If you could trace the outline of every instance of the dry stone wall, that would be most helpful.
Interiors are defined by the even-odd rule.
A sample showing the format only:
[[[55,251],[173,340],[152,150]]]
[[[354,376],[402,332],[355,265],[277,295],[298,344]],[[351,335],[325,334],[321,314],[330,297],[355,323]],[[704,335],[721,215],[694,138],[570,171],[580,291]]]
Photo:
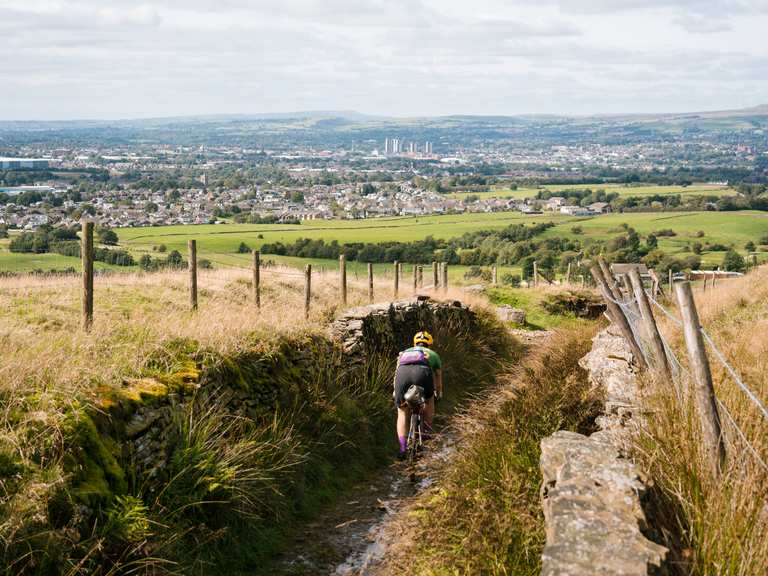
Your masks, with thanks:
[[[332,324],[330,331],[331,338],[340,344],[344,353],[355,362],[364,363],[366,358],[372,354],[378,353],[391,354],[411,345],[413,336],[417,331],[424,330],[433,331],[450,327],[458,332],[471,332],[475,325],[475,315],[470,308],[457,301],[449,301],[443,302],[431,300],[428,296],[419,296],[413,299],[401,300],[389,303],[369,305],[351,309]]]
[[[610,328],[595,336],[592,349],[579,363],[589,372],[591,382],[605,390],[605,412],[598,420],[599,431],[589,436],[561,430],[541,442],[542,500],[546,524],[546,543],[542,556],[542,576],[608,575],[637,576],[659,573],[667,552],[665,548],[645,538],[646,519],[641,504],[647,490],[642,472],[629,456],[630,428],[639,416],[638,407],[637,380],[632,361],[632,354],[625,340]]]
[[[195,355],[186,357],[186,364],[171,375],[127,381],[121,390],[106,397],[94,416],[100,435],[116,440],[121,447],[117,460],[130,463],[131,474],[150,480],[149,489],[162,483],[178,421],[190,402],[209,402],[226,413],[246,416],[256,419],[272,412],[285,388],[302,379],[302,374],[324,365],[334,372],[362,368],[373,354],[392,354],[410,344],[414,333],[420,330],[448,329],[471,335],[476,324],[474,312],[457,301],[439,302],[423,297],[355,308],[346,312],[330,326],[327,337],[315,336],[284,343],[268,353],[247,350],[237,357],[207,365],[205,359],[195,359]]]

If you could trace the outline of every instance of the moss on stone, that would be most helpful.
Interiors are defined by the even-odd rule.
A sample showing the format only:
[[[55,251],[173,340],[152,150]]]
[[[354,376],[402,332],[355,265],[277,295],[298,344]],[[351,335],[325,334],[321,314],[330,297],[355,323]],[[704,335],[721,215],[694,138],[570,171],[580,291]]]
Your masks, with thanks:
[[[120,452],[116,441],[108,436],[100,434],[92,418],[82,409],[76,409],[69,416],[65,424],[65,436],[67,440],[67,449],[64,459],[64,469],[69,477],[70,493],[75,501],[84,504],[93,510],[98,509],[109,503],[116,494],[123,494],[128,490],[124,471],[114,455]]]

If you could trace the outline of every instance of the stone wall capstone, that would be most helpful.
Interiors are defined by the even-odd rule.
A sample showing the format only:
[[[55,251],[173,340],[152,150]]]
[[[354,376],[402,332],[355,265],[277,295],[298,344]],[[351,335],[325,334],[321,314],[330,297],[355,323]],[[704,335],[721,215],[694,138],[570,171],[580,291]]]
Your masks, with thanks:
[[[666,556],[667,549],[647,539],[641,531],[646,528],[646,519],[641,504],[646,491],[646,484],[642,472],[629,456],[630,427],[638,416],[637,380],[632,363],[632,354],[625,340],[608,327],[594,338],[592,349],[579,363],[589,372],[591,383],[604,389],[606,395],[605,412],[597,421],[600,430],[588,436],[562,430],[542,440],[540,465],[543,477],[542,500],[546,525],[546,543],[542,556],[542,576],[579,576],[592,575],[641,576],[658,573]]]

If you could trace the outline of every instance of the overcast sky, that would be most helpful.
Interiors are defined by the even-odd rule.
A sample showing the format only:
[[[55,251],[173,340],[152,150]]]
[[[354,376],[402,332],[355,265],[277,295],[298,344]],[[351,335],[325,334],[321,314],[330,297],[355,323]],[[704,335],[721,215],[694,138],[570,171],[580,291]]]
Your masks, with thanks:
[[[280,112],[302,110],[355,110],[366,113],[403,116],[457,114],[669,112],[736,108],[768,103],[768,0],[147,0],[0,0],[0,119],[131,118],[199,114]]]

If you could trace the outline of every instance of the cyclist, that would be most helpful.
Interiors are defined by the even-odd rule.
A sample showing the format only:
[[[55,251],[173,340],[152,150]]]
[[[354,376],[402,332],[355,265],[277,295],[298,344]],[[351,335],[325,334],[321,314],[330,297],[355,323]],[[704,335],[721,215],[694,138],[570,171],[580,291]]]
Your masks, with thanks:
[[[394,382],[394,391],[395,405],[397,409],[397,433],[399,445],[399,456],[404,457],[407,447],[407,436],[410,417],[410,409],[404,400],[404,396],[410,386],[415,385],[423,388],[426,402],[424,406],[424,419],[427,432],[431,432],[433,415],[435,410],[435,397],[440,398],[443,392],[442,363],[440,356],[431,348],[433,344],[433,337],[427,331],[420,331],[414,336],[413,341],[414,346],[403,351],[399,354],[398,361]]]

